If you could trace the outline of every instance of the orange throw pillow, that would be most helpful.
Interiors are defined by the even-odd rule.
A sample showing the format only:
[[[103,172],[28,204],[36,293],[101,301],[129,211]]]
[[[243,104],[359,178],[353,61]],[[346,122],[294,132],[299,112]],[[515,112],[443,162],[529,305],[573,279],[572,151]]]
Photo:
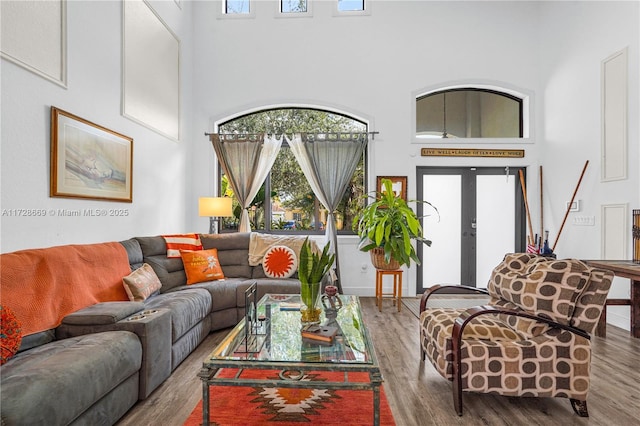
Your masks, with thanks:
[[[273,246],[267,250],[264,256],[263,263],[263,269],[267,277],[272,278],[289,278],[295,273],[298,264],[297,257],[294,250],[286,246]]]
[[[167,253],[167,258],[181,258],[180,251],[185,250],[195,251],[204,249],[198,234],[193,233],[191,234],[184,234],[164,235],[163,237],[166,243]]]
[[[180,254],[182,258],[187,279],[187,285],[192,284],[209,281],[224,279],[224,275],[218,259],[217,249],[208,249],[210,250],[192,251],[181,251]]]

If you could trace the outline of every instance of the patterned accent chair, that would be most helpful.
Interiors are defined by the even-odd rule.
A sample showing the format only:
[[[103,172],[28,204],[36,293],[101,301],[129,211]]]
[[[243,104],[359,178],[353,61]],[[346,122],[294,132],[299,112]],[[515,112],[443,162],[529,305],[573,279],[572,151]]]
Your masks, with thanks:
[[[526,253],[506,254],[503,261],[493,270],[487,290],[461,286],[432,286],[422,297],[420,307],[420,336],[422,361],[427,357],[442,376],[453,382],[454,409],[462,416],[462,391],[497,394],[506,396],[557,397],[569,398],[574,411],[580,416],[588,417],[587,396],[589,390],[591,353],[590,334],[594,331],[606,300],[613,276],[613,272],[592,268],[576,259],[557,260]],[[447,308],[427,308],[428,299],[433,294],[453,287],[490,296],[488,304],[467,309]]]

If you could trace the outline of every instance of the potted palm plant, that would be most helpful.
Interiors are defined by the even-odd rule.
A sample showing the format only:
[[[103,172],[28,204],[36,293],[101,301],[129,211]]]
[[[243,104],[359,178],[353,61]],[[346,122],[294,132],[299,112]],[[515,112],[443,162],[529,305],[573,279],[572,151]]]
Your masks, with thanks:
[[[413,210],[409,207],[402,197],[396,195],[392,188],[392,182],[388,179],[382,179],[382,192],[369,197],[374,199],[353,219],[353,228],[358,234],[360,241],[358,248],[362,251],[370,251],[373,265],[378,269],[397,269],[403,265],[410,266],[411,262],[420,263],[412,242],[414,241],[431,246],[431,241],[423,237],[420,221]],[[430,203],[426,201],[419,201],[432,207],[437,213],[437,209]]]

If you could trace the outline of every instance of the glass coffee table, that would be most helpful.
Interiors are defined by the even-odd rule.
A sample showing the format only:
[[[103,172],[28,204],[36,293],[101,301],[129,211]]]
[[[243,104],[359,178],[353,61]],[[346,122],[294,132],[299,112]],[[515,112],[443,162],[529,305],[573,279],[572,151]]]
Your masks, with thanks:
[[[321,344],[302,339],[299,307],[301,303],[299,295],[267,294],[257,302],[255,311],[257,318],[246,318],[240,321],[217,347],[208,355],[198,376],[203,381],[203,425],[210,425],[209,386],[237,386],[275,388],[315,388],[337,390],[371,390],[373,395],[373,425],[380,425],[380,387],[383,381],[370,336],[363,322],[359,300],[356,296],[339,295],[341,306],[338,310],[324,309],[320,321],[338,327],[338,333],[331,344]],[[339,381],[313,381],[303,380],[306,372],[321,371],[343,372]],[[243,377],[244,370],[278,370],[280,380]],[[369,382],[350,381],[349,373],[368,373]],[[224,368],[237,370],[233,376],[219,374]]]

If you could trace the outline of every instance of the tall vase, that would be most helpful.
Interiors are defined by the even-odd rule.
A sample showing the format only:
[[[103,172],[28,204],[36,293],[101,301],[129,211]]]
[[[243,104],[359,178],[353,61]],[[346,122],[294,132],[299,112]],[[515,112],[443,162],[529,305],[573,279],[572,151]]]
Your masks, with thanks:
[[[303,324],[318,324],[320,321],[321,308],[319,303],[320,299],[320,294],[321,282],[316,283],[301,283],[301,298],[302,302],[301,313],[301,320]]]

